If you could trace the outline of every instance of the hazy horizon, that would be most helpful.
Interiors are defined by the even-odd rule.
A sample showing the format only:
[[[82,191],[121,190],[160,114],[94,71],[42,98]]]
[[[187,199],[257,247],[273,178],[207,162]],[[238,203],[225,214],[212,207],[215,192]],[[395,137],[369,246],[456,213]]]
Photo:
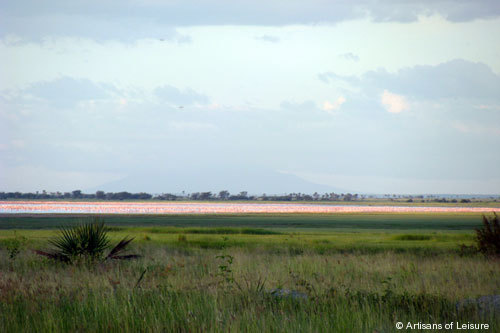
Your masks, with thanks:
[[[383,194],[500,194],[500,1],[454,1],[449,0],[423,1],[269,1],[263,2],[212,0],[202,2],[141,0],[126,1],[47,1],[24,0],[0,3],[0,192],[96,190],[159,193],[221,191],[277,194],[293,192],[341,192]]]

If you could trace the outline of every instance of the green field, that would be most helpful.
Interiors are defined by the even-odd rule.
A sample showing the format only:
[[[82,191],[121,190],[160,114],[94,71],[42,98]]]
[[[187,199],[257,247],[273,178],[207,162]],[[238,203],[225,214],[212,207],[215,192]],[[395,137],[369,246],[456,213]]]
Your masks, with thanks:
[[[33,253],[31,249],[49,249],[47,240],[57,234],[57,226],[81,223],[82,216],[0,216],[0,332],[47,331],[135,332],[139,331],[176,332],[234,331],[319,332],[394,332],[396,322],[429,323],[488,323],[491,331],[500,331],[499,315],[473,307],[457,307],[457,303],[468,298],[500,294],[500,266],[497,261],[476,254],[460,255],[459,246],[474,244],[474,229],[481,224],[480,214],[417,214],[259,215],[238,215],[104,216],[112,240],[117,241],[127,235],[136,237],[129,252],[141,254],[141,258],[133,261],[105,262],[95,265],[69,265],[52,262]],[[271,291],[276,288],[297,291],[302,297],[277,297]],[[12,239],[21,240],[20,253],[10,259]]]
[[[339,214],[231,214],[207,215],[101,215],[109,226],[129,226],[142,227],[146,226],[183,227],[247,227],[280,229],[284,228],[323,231],[334,230],[338,231],[349,230],[422,230],[459,230],[470,231],[481,225],[480,214],[470,213],[461,214],[453,213],[414,213],[410,214],[400,213],[369,213],[343,213]],[[41,214],[17,214],[0,216],[0,229],[47,229],[59,227],[62,223],[67,224],[77,223],[85,215]]]

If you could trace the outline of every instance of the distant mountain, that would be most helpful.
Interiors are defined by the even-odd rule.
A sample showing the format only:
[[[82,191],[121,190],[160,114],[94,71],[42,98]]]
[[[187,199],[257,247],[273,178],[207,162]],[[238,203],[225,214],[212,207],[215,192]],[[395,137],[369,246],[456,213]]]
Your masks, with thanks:
[[[223,190],[228,190],[232,195],[246,190],[249,194],[264,194],[304,193],[311,194],[315,192],[322,193],[328,192],[347,193],[347,190],[310,182],[293,175],[270,170],[250,168],[243,170],[236,168],[211,168],[205,167],[197,168],[193,167],[188,169],[178,170],[153,171],[136,173],[122,179],[84,190],[85,193],[91,193],[100,190],[113,192],[124,191],[130,192],[165,193],[187,193],[207,191],[217,192]]]

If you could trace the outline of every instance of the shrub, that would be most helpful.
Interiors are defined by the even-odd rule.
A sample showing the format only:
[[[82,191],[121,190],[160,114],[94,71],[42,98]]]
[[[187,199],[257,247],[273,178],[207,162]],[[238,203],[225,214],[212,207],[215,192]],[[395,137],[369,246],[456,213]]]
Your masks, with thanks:
[[[21,250],[27,242],[27,238],[23,236],[19,237],[16,234],[14,238],[6,239],[4,242],[6,248],[9,254],[9,259],[11,260],[15,260],[16,256],[21,252]]]
[[[110,242],[107,235],[108,231],[102,220],[98,218],[94,218],[91,222],[84,223],[78,226],[70,228],[62,227],[58,236],[48,242],[55,248],[49,252],[37,250],[34,252],[49,258],[68,263],[78,262],[82,261],[89,262],[94,262],[109,259],[128,259],[137,258],[139,255],[123,255],[123,253],[133,239],[126,237],[113,247],[105,257],[104,252],[110,247]]]
[[[486,255],[500,256],[500,225],[498,217],[495,212],[493,217],[482,216],[483,226],[481,229],[476,229],[476,240],[478,251]]]

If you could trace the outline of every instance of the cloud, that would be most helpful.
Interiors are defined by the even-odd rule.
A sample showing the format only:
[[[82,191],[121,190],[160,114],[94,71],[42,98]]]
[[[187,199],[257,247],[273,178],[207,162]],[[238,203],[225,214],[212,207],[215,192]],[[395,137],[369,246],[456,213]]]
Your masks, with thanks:
[[[169,85],[165,85],[155,89],[155,94],[162,100],[168,103],[183,106],[197,104],[208,104],[210,101],[206,95],[200,94],[193,90],[188,88],[183,91]]]
[[[173,36],[175,36],[174,38],[177,42],[179,44],[188,44],[193,42],[192,37],[188,35],[181,35],[176,34]]]
[[[318,74],[318,79],[326,83],[346,83],[352,87],[363,90],[367,93],[381,93],[383,88],[394,93],[426,100],[451,99],[476,99],[482,101],[480,104],[488,105],[495,104],[490,102],[500,101],[500,76],[493,72],[490,67],[482,63],[478,63],[460,59],[456,59],[436,65],[420,65],[404,68],[394,73],[390,73],[384,69],[367,72],[360,76],[344,76],[329,72]]]
[[[110,18],[98,14],[85,16],[85,12],[71,14],[65,13],[47,13],[41,12],[28,14],[20,13],[1,17],[3,22],[0,26],[0,36],[16,36],[10,38],[10,43],[18,43],[22,40],[30,40],[41,41],[48,37],[71,37],[88,38],[100,41],[115,40],[125,42],[132,42],[139,39],[151,39],[182,44],[190,43],[193,39],[188,35],[179,33],[176,28],[170,25],[161,24],[147,17],[132,17],[127,14]]]
[[[339,57],[344,58],[344,59],[352,61],[357,62],[360,60],[359,56],[358,56],[351,52],[347,52],[349,53],[340,54]]]
[[[492,136],[500,136],[500,126],[479,124],[477,123],[465,123],[458,121],[452,122],[452,127],[456,130],[462,133],[467,134],[484,134]]]
[[[403,111],[409,110],[409,105],[408,103],[404,97],[396,94],[390,93],[389,91],[385,90],[384,91],[381,97],[381,102],[389,113],[400,113]]]
[[[0,165],[0,170],[3,169],[3,171],[0,175],[0,188],[12,191],[33,191],[38,190],[59,191],[70,191],[79,188],[83,189],[123,178],[123,174],[107,172],[98,172],[75,170],[54,170],[42,166],[22,165],[14,167]]]
[[[402,69],[395,73],[389,73],[385,70],[373,71],[367,73],[363,76],[362,80],[373,85],[383,85],[388,89],[395,92],[420,98],[428,99],[451,98],[466,98],[489,99],[498,100],[500,97],[500,76],[494,73],[491,68],[482,63],[477,63],[459,59],[450,61],[433,66],[429,65],[419,65],[412,67]]]
[[[325,101],[323,105],[323,110],[329,112],[335,111],[339,109],[340,108],[342,104],[346,102],[346,99],[342,96],[339,97],[339,98],[332,103],[328,101]]]
[[[261,2],[247,0],[234,1],[226,0],[209,0],[201,2],[193,0],[179,1],[129,1],[125,2],[117,0],[102,1],[92,0],[85,1],[79,0],[69,2],[62,0],[42,1],[34,0],[0,1],[0,13],[2,13],[2,24],[0,28],[0,35],[15,34],[32,37],[37,37],[49,35],[84,36],[99,39],[117,39],[158,38],[173,40],[183,39],[173,27],[188,26],[227,25],[251,25],[274,26],[326,23],[337,23],[342,21],[369,18],[376,22],[415,22],[421,17],[440,15],[451,22],[462,22],[480,19],[488,19],[500,16],[500,2],[496,0],[425,0],[383,0],[326,1],[322,0],[298,1],[272,0]]]
[[[320,73],[317,75],[319,80],[325,82],[323,83],[328,83],[337,81],[341,81],[350,83],[355,84],[359,84],[361,83],[361,79],[355,76],[349,76],[339,75],[335,73],[331,72],[326,72],[324,73]]]
[[[116,90],[114,87],[109,84],[95,83],[87,79],[78,79],[67,77],[62,77],[51,81],[43,81],[35,83],[23,90],[23,93],[44,100],[50,104],[57,107],[64,108],[72,107],[79,102],[86,101],[101,100],[111,97]]]
[[[315,173],[289,172],[307,181],[329,185],[354,189],[352,192],[371,193],[376,193],[380,194],[385,193],[422,194],[441,194],[445,193],[468,194],[488,194],[497,195],[500,184],[500,179],[497,175],[488,179],[468,179],[463,177],[448,179],[441,177],[423,177],[418,178],[413,175],[409,177],[400,178],[392,175],[382,177],[378,176],[356,175],[337,174],[327,173]]]
[[[267,35],[263,35],[255,38],[258,40],[259,40],[272,43],[278,43],[280,40],[280,38],[273,36]]]

